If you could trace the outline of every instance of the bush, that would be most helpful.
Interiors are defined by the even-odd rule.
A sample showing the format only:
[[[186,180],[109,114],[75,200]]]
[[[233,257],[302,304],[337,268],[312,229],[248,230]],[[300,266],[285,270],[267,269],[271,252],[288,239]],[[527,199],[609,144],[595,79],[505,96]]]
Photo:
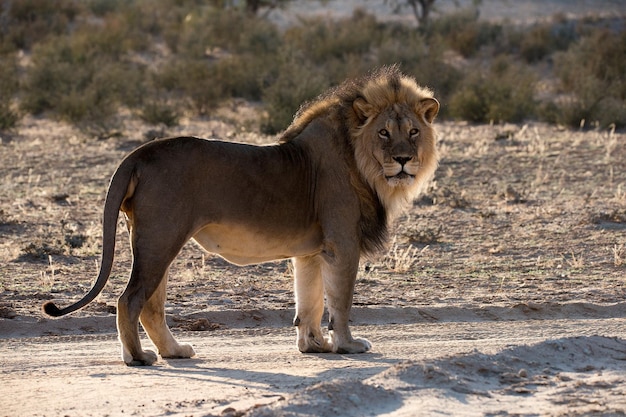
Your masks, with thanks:
[[[99,130],[107,130],[120,105],[135,106],[140,102],[142,93],[142,67],[125,59],[130,46],[127,39],[123,40],[125,31],[121,27],[119,32],[110,26],[106,26],[99,31],[83,29],[71,37],[55,37],[33,48],[32,65],[25,77],[21,105],[23,110],[35,114],[50,111],[58,117],[82,127],[92,126]]]
[[[106,132],[114,122],[121,106],[129,109],[148,123],[174,125],[183,112],[206,115],[224,100],[233,97],[265,102],[267,117],[262,126],[267,133],[284,129],[302,102],[312,98],[325,88],[365,73],[378,66],[397,64],[422,85],[432,88],[442,104],[441,117],[451,116],[478,122],[495,121],[519,121],[535,116],[534,72],[553,70],[561,83],[560,99],[541,105],[542,119],[577,126],[581,119],[608,124],[626,125],[625,101],[626,36],[600,20],[577,22],[558,17],[549,22],[525,27],[482,22],[474,9],[443,16],[416,30],[402,24],[377,21],[376,17],[360,10],[347,19],[307,19],[281,32],[272,22],[244,13],[241,7],[226,7],[233,2],[194,0],[82,0],[27,0],[6,2],[0,24],[0,128],[9,128],[17,122],[16,97],[22,110],[35,114],[45,112],[82,127],[91,125]],[[30,61],[17,72],[8,52],[25,47]],[[15,90],[19,76],[20,91]]]
[[[19,119],[18,114],[13,107],[13,101],[19,87],[18,82],[18,72],[17,61],[15,55],[11,54],[0,58],[0,130],[6,130],[14,127]]]
[[[265,55],[259,54],[244,53],[244,54],[231,56],[217,61],[214,65],[211,77],[217,83],[221,85],[225,96],[230,97],[238,97],[256,101],[261,99],[267,82],[267,78],[277,71],[278,66],[277,59],[277,55],[269,54]]]
[[[485,91],[485,86],[486,82],[482,77],[478,77],[468,82],[456,93],[452,96],[450,104],[450,112],[452,116],[456,118],[473,122],[482,122],[488,119],[489,107],[487,95]]]
[[[206,60],[200,59],[185,59],[183,60],[175,59],[164,66],[157,76],[157,84],[164,87],[168,91],[173,92],[175,96],[181,97],[181,102],[187,102],[190,108],[198,114],[205,115],[215,108],[225,97],[225,87],[219,83],[214,76],[214,68],[212,64]]]
[[[178,126],[179,120],[179,115],[176,107],[164,100],[152,99],[146,101],[143,105],[139,117],[145,122],[154,125],[162,124],[168,127]]]
[[[540,61],[550,54],[553,50],[550,40],[551,28],[544,26],[540,26],[534,28],[528,32],[528,34],[522,38],[520,46],[520,54],[527,62],[532,63]]]
[[[287,54],[280,68],[279,74],[272,84],[264,92],[263,99],[267,112],[267,117],[263,124],[262,129],[265,133],[273,134],[283,130],[291,123],[294,115],[303,102],[312,99],[322,92],[328,85],[326,78],[324,77],[310,65],[302,64],[306,61],[304,57],[299,57],[295,54]]]
[[[195,59],[206,58],[208,52],[215,50],[221,50],[230,54],[251,53],[262,55],[276,51],[280,41],[280,36],[277,28],[268,21],[250,16],[240,11],[232,9],[224,9],[210,8],[203,11],[191,13],[186,16],[178,28],[168,28],[166,37],[169,47],[176,53]]]
[[[8,130],[14,128],[19,120],[19,116],[17,112],[7,103],[3,102],[4,103],[0,103],[0,131],[4,130]]]
[[[482,47],[493,43],[502,36],[503,28],[499,25],[493,24],[486,22],[480,22],[478,19],[479,15],[476,9],[467,9],[459,12],[450,14],[433,21],[426,29],[427,38],[430,40],[439,37],[452,49],[456,51],[466,58],[474,56]]]
[[[314,62],[321,63],[334,59],[341,59],[351,55],[364,55],[371,50],[372,45],[377,44],[381,31],[381,25],[376,21],[375,17],[357,9],[351,18],[335,21],[328,19],[318,19],[304,20],[301,25],[289,29],[285,34],[285,42],[301,51],[305,52],[309,59]]]
[[[11,51],[21,49],[30,50],[33,45],[53,35],[59,35],[68,33],[71,24],[82,11],[82,5],[78,2],[71,0],[21,0],[17,1],[2,1],[2,16],[4,23],[0,29],[0,39],[2,46],[2,50]]]
[[[486,75],[478,74],[468,76],[463,82],[459,90],[451,96],[450,107],[450,112],[453,117],[475,122],[519,122],[534,115],[536,104],[534,97],[534,76],[527,70],[517,67],[508,57],[499,57],[492,65],[491,69]]]
[[[541,61],[558,51],[566,50],[570,45],[578,39],[578,35],[574,23],[558,16],[551,22],[538,24],[528,29],[520,31],[519,52],[522,57],[529,63],[536,63]]]
[[[579,126],[582,118],[589,122],[599,122],[603,127],[613,123],[619,126],[626,126],[626,82],[624,78],[626,71],[626,32],[616,33],[606,30],[599,30],[570,47],[565,53],[558,54],[555,61],[555,71],[560,79],[563,92],[569,95],[568,99],[559,104],[563,115],[557,119],[558,122],[573,126]]]
[[[209,8],[201,12],[193,12],[180,22],[180,31],[173,33],[166,29],[165,34],[168,44],[176,53],[167,63],[157,70],[154,88],[165,91],[168,96],[177,98],[181,102],[187,102],[193,111],[200,114],[207,114],[226,98],[239,97],[259,101],[268,82],[268,74],[276,72],[278,51],[280,44],[280,37],[276,28],[267,21],[251,17],[238,10]]]

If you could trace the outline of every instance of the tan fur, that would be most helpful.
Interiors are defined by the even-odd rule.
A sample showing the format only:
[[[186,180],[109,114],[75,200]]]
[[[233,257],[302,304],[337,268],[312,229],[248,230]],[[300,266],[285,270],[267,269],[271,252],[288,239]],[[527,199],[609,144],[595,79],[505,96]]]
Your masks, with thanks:
[[[150,365],[158,359],[155,353],[141,348],[138,332],[139,320],[162,357],[190,357],[195,354],[192,348],[175,341],[165,322],[164,306],[169,266],[187,240],[193,239],[205,249],[237,264],[259,263],[277,259],[293,258],[295,273],[297,345],[302,352],[360,353],[370,350],[368,340],[352,338],[348,324],[354,286],[360,257],[381,248],[387,239],[387,225],[400,208],[418,194],[433,174],[437,166],[436,135],[432,123],[440,107],[429,90],[422,88],[395,67],[386,67],[360,79],[348,81],[301,108],[277,145],[264,147],[183,137],[154,141],[139,148],[126,157],[112,177],[104,209],[102,262],[97,280],[88,294],[71,306],[61,309],[51,302],[44,305],[44,311],[51,316],[62,316],[85,306],[103,289],[112,267],[118,211],[122,211],[127,218],[133,254],[133,265],[128,285],[118,302],[117,322],[123,360],[129,365]],[[329,314],[329,335],[324,337],[321,327],[325,298]]]

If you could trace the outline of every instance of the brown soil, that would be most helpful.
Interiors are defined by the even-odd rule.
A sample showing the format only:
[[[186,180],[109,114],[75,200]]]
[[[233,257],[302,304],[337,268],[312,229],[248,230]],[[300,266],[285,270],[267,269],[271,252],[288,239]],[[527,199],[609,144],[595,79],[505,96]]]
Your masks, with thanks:
[[[598,304],[623,302],[626,291],[624,276],[626,265],[626,150],[624,133],[598,130],[575,132],[544,125],[474,126],[448,123],[439,126],[442,161],[432,188],[395,224],[396,235],[388,252],[376,259],[364,261],[355,299],[355,305],[406,306],[452,304],[472,305],[495,304],[589,302]],[[108,179],[125,154],[142,142],[141,126],[132,126],[135,136],[99,141],[84,137],[67,126],[29,118],[18,134],[2,144],[0,160],[0,218],[3,306],[3,315],[38,316],[40,300],[77,298],[90,287],[97,272],[101,234],[100,219]],[[293,306],[289,262],[236,268],[188,243],[171,269],[172,309],[179,314],[208,310],[266,308],[279,310]],[[115,267],[106,291],[79,315],[110,314],[129,274],[130,257],[125,227],[120,219]],[[220,122],[192,122],[170,134],[193,134],[259,143],[274,139],[240,132]]]

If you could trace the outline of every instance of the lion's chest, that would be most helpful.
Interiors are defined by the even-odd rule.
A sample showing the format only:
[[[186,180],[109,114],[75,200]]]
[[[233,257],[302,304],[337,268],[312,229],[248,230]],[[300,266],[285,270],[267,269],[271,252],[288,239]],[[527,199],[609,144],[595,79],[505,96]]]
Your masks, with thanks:
[[[319,252],[322,246],[322,229],[314,226],[308,229],[297,232],[290,232],[266,230],[255,230],[241,225],[211,224],[203,228],[193,236],[194,240],[209,252],[218,254],[230,262],[239,265],[247,265],[294,257],[312,255]]]

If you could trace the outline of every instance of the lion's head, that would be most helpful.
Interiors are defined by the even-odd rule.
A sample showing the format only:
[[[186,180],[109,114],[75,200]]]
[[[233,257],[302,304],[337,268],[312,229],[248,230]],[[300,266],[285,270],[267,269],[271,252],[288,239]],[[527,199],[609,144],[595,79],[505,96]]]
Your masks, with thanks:
[[[351,131],[357,164],[363,176],[391,212],[395,211],[397,205],[416,196],[435,172],[438,162],[438,154],[436,148],[436,133],[432,123],[439,110],[439,103],[432,95],[431,91],[418,86],[414,80],[399,73],[396,67],[384,69],[370,78],[361,89],[361,95],[352,102],[353,110],[358,121]]]

